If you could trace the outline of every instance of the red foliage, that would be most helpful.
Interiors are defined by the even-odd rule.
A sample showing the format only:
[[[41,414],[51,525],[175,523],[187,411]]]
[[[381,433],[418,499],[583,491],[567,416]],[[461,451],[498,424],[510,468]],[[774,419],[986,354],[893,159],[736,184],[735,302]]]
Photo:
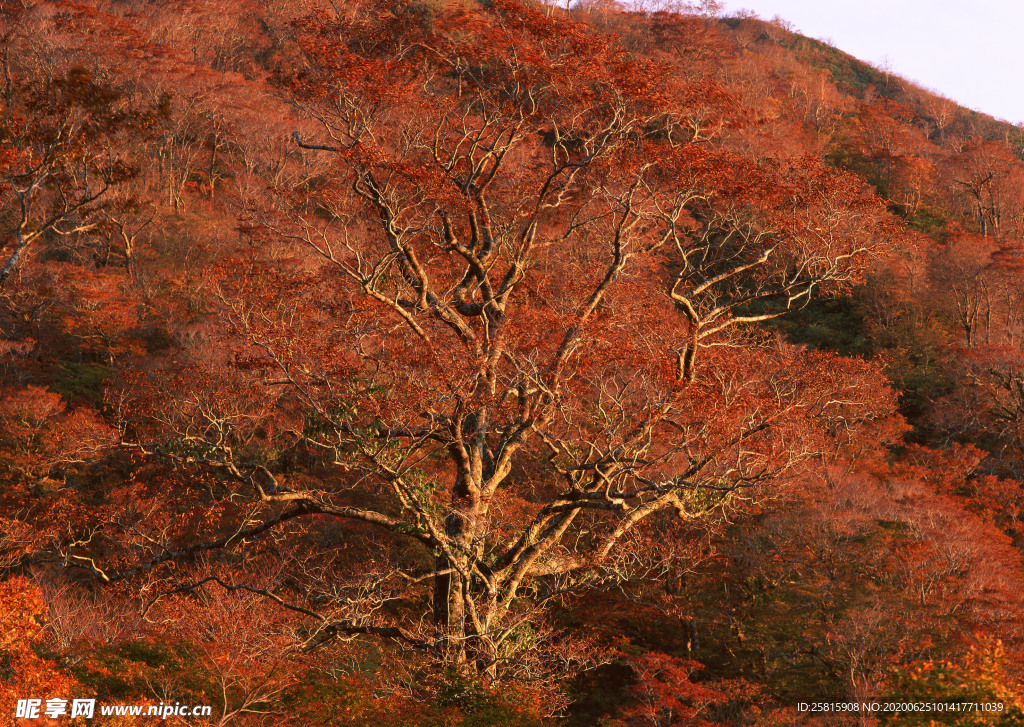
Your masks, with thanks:
[[[18,699],[39,699],[44,701],[48,698],[70,699],[73,690],[77,693],[78,687],[75,681],[61,670],[52,661],[40,657],[33,648],[43,640],[43,625],[47,609],[38,589],[27,578],[15,577],[0,582],[0,656],[3,660],[4,672],[0,680],[0,710],[9,717],[13,717]]]
[[[81,408],[69,409],[59,395],[34,385],[18,390],[12,391],[0,397],[0,468],[15,478],[35,478],[48,476],[57,468],[65,469],[94,460],[113,444],[113,438],[109,429],[90,412]]]

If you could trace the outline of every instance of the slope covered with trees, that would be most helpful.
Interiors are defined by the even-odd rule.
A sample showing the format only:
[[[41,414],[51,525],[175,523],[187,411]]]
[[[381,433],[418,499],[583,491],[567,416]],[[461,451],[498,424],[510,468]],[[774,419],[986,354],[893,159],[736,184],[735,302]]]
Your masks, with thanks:
[[[0,710],[28,697],[212,704],[214,724],[593,725],[917,724],[904,715],[815,715],[796,712],[798,701],[998,701],[999,713],[938,715],[939,724],[1018,724],[1022,717],[1024,444],[1024,293],[1017,275],[1024,253],[1024,143],[1020,132],[797,34],[782,23],[716,15],[712,6],[642,13],[611,5],[557,7],[503,0],[485,3],[31,2],[0,6],[4,83],[0,99],[0,598],[11,617],[0,617]]]

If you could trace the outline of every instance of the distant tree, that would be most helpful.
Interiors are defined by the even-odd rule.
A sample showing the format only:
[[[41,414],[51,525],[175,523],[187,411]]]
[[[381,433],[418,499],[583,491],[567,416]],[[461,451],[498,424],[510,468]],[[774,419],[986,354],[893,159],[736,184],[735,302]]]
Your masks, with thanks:
[[[931,262],[931,274],[937,306],[943,308],[963,332],[966,346],[971,349],[981,343],[991,342],[993,311],[995,300],[995,276],[992,269],[992,255],[996,248],[986,240],[975,235],[962,234],[952,237],[944,247],[935,249]]]
[[[111,187],[130,177],[134,170],[119,159],[109,146],[111,138],[128,119],[116,89],[95,80],[86,68],[71,68],[59,77],[48,79],[31,76],[31,69],[11,69],[13,48],[8,46],[4,52],[8,65],[7,84],[0,101],[3,124],[0,130],[0,185],[6,198],[3,224],[7,229],[6,238],[0,245],[0,288],[5,285],[31,247],[47,237],[80,235],[96,226],[99,203]]]
[[[1020,197],[1020,184],[1024,176],[1024,167],[1005,144],[997,142],[978,142],[969,145],[961,152],[951,157],[946,166],[947,173],[951,180],[951,191],[955,193],[963,208],[976,221],[977,229],[983,237],[992,237],[998,240],[1004,235],[1009,222],[1014,222],[1019,219],[1024,205]],[[1017,235],[1023,232],[1017,224]]]

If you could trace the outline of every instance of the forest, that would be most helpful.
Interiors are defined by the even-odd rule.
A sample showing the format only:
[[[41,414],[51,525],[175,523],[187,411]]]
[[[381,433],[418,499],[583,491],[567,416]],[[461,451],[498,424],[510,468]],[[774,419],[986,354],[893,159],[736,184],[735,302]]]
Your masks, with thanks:
[[[596,0],[559,5],[523,0],[12,0],[0,3],[0,716],[2,724],[477,727],[1024,726],[1024,131],[799,34],[783,20],[724,14],[715,2],[643,8]],[[204,716],[71,713],[72,699],[104,705],[209,705]],[[807,708],[878,703],[893,709]]]

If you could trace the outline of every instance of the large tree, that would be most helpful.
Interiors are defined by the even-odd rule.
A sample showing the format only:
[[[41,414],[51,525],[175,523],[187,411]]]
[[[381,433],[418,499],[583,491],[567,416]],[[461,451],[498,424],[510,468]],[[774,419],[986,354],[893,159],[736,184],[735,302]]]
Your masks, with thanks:
[[[564,670],[586,650],[555,637],[543,616],[551,601],[586,586],[638,578],[669,559],[685,529],[769,493],[817,458],[843,444],[860,422],[890,413],[893,399],[872,364],[789,348],[753,327],[856,279],[867,258],[889,244],[893,227],[862,182],[808,160],[754,163],[728,152],[713,140],[737,120],[731,97],[709,83],[679,85],[668,72],[573,24],[503,0],[486,10],[446,11],[428,23],[409,6],[370,18],[313,17],[295,30],[303,66],[278,79],[302,116],[294,137],[303,158],[247,205],[238,252],[223,268],[216,296],[223,322],[217,347],[189,360],[157,362],[110,395],[121,417],[122,445],[176,468],[161,475],[166,493],[149,511],[138,505],[64,556],[111,583],[147,574],[171,581],[150,593],[182,592],[206,582],[258,591],[310,620],[309,642],[370,633],[429,651],[445,663],[499,677],[538,679]],[[215,552],[237,563],[238,580],[170,567]],[[284,565],[280,579],[266,576],[268,559]]]

